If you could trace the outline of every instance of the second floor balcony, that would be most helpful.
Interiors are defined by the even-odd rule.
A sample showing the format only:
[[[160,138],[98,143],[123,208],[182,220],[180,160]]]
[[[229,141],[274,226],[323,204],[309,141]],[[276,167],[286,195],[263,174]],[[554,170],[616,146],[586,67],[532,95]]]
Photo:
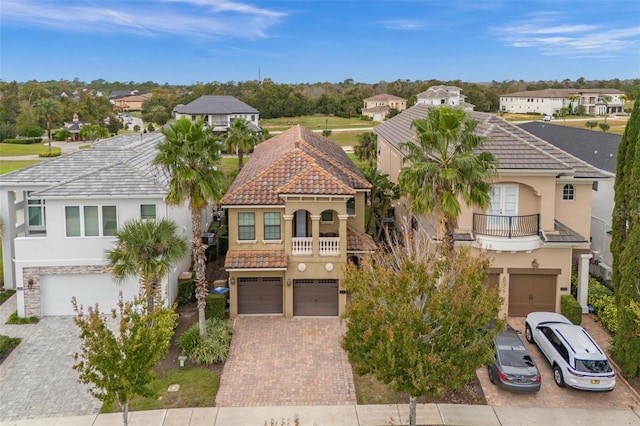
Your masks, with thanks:
[[[340,256],[340,237],[318,237],[318,242],[319,248],[318,254],[321,256]],[[291,254],[295,256],[310,256],[314,255],[313,244],[314,237],[294,237],[292,240],[292,249]]]
[[[513,216],[478,214],[474,213],[473,218],[473,231],[475,235],[481,235],[494,237],[509,238],[507,239],[535,236],[539,236],[540,226],[540,214]]]

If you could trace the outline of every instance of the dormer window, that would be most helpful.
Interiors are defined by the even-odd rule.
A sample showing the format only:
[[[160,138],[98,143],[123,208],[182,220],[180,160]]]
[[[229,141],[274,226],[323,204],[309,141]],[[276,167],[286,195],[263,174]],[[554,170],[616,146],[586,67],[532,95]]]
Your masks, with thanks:
[[[575,190],[573,185],[571,184],[566,184],[563,188],[563,200],[567,200],[571,201],[575,199]]]

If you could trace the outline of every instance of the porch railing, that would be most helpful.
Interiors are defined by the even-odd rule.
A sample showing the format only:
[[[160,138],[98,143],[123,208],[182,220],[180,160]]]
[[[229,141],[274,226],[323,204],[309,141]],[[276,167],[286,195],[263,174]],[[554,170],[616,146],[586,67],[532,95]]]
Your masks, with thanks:
[[[514,238],[539,235],[540,225],[540,214],[514,216],[490,215],[484,214],[473,214],[473,230],[474,234],[499,237]]]
[[[292,255],[313,255],[313,241],[312,237],[293,237],[292,240]]]
[[[338,256],[340,253],[340,237],[319,237],[319,256]],[[294,237],[292,240],[292,255],[313,255],[313,237]]]
[[[320,256],[338,256],[340,253],[340,237],[319,237],[319,246]]]

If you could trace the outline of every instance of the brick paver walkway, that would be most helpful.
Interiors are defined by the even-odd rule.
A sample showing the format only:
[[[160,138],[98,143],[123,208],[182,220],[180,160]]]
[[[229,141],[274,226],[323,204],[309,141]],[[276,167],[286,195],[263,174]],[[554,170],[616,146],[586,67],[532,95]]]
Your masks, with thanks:
[[[508,320],[512,327],[522,332],[521,339],[534,359],[542,376],[541,390],[534,394],[517,394],[503,390],[492,384],[488,381],[486,367],[479,369],[477,374],[482,386],[488,405],[499,406],[522,407],[573,408],[623,410],[628,409],[640,410],[640,402],[629,388],[617,370],[616,387],[612,392],[590,392],[558,387],[553,380],[551,367],[542,354],[535,345],[528,343],[524,337],[525,317],[513,317]],[[593,316],[589,315],[583,315],[582,325],[608,355],[611,336],[601,324],[594,321]]]
[[[341,341],[346,329],[338,318],[303,318],[285,319],[281,317],[238,317],[228,359],[225,365],[216,399],[216,405],[222,407],[254,406],[331,405],[344,405],[356,403],[353,373],[345,352],[341,347]]]

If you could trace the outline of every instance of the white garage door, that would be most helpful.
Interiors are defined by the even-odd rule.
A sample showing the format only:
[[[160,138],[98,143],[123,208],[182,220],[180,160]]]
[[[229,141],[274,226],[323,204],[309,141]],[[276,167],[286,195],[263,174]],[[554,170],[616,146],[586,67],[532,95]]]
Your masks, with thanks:
[[[123,292],[125,300],[131,300],[138,292],[138,282],[129,280],[121,284],[114,283],[108,274],[71,274],[69,275],[44,275],[40,276],[41,294],[41,312],[43,316],[75,315],[70,299],[75,296],[78,304],[86,307],[94,306],[97,301],[101,312],[108,312],[113,308],[117,307],[119,292]]]

